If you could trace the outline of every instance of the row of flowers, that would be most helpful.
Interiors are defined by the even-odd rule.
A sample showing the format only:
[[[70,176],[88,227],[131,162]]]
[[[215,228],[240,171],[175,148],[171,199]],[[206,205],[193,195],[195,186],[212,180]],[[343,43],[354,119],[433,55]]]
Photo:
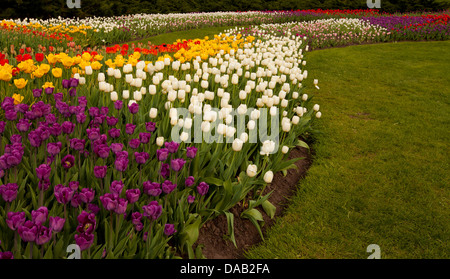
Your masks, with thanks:
[[[141,59],[146,55],[136,51],[126,59],[115,53],[93,54],[87,51],[77,58],[61,54],[45,56],[46,62],[36,65],[34,58],[17,63],[19,70],[14,79],[2,82],[2,104],[0,174],[1,178],[0,235],[2,251],[10,251],[15,258],[65,258],[68,244],[76,243],[81,249],[83,258],[172,258],[183,254],[193,258],[198,254],[193,249],[200,228],[204,223],[220,214],[230,217],[229,209],[243,199],[248,201],[242,217],[251,219],[258,227],[262,219],[259,206],[272,217],[275,209],[267,199],[270,194],[265,191],[267,183],[271,183],[275,173],[292,167],[295,160],[285,160],[289,150],[299,144],[298,137],[311,131],[311,125],[321,114],[319,105],[312,105],[310,96],[303,93],[308,75],[303,57],[305,43],[299,38],[263,36],[259,39],[220,33],[213,39],[194,40],[170,56],[151,63]],[[195,141],[196,133],[192,129],[197,123],[201,133],[201,141]],[[256,133],[265,123],[267,128],[254,141]],[[36,73],[40,67],[48,73],[39,78]],[[184,109],[185,114],[179,115],[176,109]],[[14,67],[6,63],[3,68]],[[239,117],[245,122],[237,124]],[[317,79],[313,84],[319,88]]]

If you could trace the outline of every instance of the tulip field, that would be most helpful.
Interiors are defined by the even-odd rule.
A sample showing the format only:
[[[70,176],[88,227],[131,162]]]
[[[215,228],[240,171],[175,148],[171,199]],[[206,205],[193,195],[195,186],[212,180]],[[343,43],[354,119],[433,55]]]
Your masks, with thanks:
[[[31,259],[63,259],[69,257],[68,246],[76,243],[82,259],[164,259],[201,257],[201,247],[195,246],[201,226],[220,215],[226,215],[229,224],[233,223],[232,207],[239,203],[246,205],[240,217],[251,220],[261,234],[262,211],[273,217],[276,208],[268,200],[271,193],[265,190],[277,172],[286,173],[299,158],[287,160],[289,151],[297,146],[309,146],[304,141],[316,133],[316,122],[327,121],[314,97],[321,89],[320,80],[308,74],[308,52],[319,48],[409,40],[449,40],[449,12],[397,14],[379,13],[375,10],[309,10],[301,11],[234,12],[154,15],[142,14],[105,18],[67,19],[13,19],[0,21],[0,258]],[[223,26],[224,31],[213,36],[187,40],[183,38],[162,45],[128,43],[129,41],[169,32]],[[230,224],[230,243],[234,240]]]

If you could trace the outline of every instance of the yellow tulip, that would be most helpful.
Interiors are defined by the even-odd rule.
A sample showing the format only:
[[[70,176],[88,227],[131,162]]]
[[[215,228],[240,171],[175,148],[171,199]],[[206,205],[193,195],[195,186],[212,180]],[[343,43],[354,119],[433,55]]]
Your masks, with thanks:
[[[82,59],[86,61],[90,61],[92,58],[91,54],[87,52],[83,53],[81,57],[82,57]]]
[[[46,57],[48,62],[53,65],[58,62],[58,60],[56,56],[53,54],[51,53],[47,56]]]
[[[24,98],[25,97],[19,94],[13,94],[12,98],[14,99],[14,105],[17,105],[21,103]]]
[[[66,68],[70,68],[74,63],[74,60],[70,57],[64,57],[61,62],[62,62],[62,63]]]
[[[12,74],[6,71],[2,70],[1,72],[0,70],[0,80],[8,82],[11,80],[12,76]]]
[[[97,61],[93,61],[95,62],[91,63],[91,66],[93,70],[100,70],[100,69],[102,66],[103,65],[99,62]]]
[[[19,79],[15,79],[14,82],[15,86],[19,89],[23,89],[27,84],[29,82],[25,80],[26,79],[21,78]]]
[[[53,68],[52,71],[53,76],[56,78],[60,78],[62,75],[62,69],[60,68]]]
[[[44,89],[48,88],[49,87],[54,88],[54,86],[52,82],[47,82],[41,87]]]

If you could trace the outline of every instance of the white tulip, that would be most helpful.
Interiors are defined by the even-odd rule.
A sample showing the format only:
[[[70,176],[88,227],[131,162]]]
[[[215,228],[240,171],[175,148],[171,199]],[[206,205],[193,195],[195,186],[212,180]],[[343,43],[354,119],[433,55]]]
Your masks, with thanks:
[[[142,100],[142,95],[140,91],[134,91],[133,95],[134,99],[134,100],[138,101]]]
[[[316,104],[313,106],[313,110],[317,112],[318,110],[319,112],[320,106],[321,105]]]
[[[287,146],[283,146],[282,148],[282,152],[283,154],[287,154],[289,150],[289,147]]]
[[[322,112],[318,111],[315,116],[317,117],[315,118],[320,118],[321,117],[321,113]]]
[[[113,76],[114,74],[114,68],[110,68],[110,66],[107,70],[107,75],[109,76]]]
[[[151,95],[155,95],[156,93],[156,86],[152,84],[153,85],[149,85],[149,92]]]
[[[266,183],[271,183],[273,179],[274,174],[272,174],[274,173],[270,170],[266,172],[263,178]]]
[[[89,65],[90,66],[86,66],[85,69],[85,74],[88,75],[92,75],[93,74],[93,70],[91,66]]]
[[[255,164],[251,164],[249,165],[248,166],[246,172],[249,177],[253,177],[256,176],[257,172],[257,166]]]
[[[308,97],[308,95],[307,94],[303,94],[302,96],[302,100],[305,101],[307,101]]]
[[[110,93],[111,102],[112,101],[114,102],[118,100],[118,96],[117,92],[114,91]]]
[[[151,118],[153,119],[157,117],[158,109],[156,108],[151,108],[149,112],[150,119]]]
[[[256,125],[256,122],[254,120],[250,120],[247,124],[247,128],[250,130],[251,130],[255,129]]]
[[[162,137],[157,137],[156,142],[157,146],[161,146],[160,147],[164,145],[164,137],[160,136]]]
[[[237,152],[242,150],[243,144],[244,143],[241,139],[237,138],[233,140],[232,146],[233,150]]]
[[[124,99],[128,99],[130,95],[129,94],[129,90],[123,90],[122,97]]]
[[[189,134],[185,132],[182,132],[180,136],[180,140],[184,142],[186,142],[189,138]]]
[[[84,85],[86,82],[86,81],[85,77],[80,77],[79,79],[79,83],[80,85]]]
[[[120,69],[114,69],[114,76],[116,79],[120,79],[122,77]]]
[[[295,126],[296,125],[299,123],[300,118],[296,115],[295,114],[292,118],[292,122]]]

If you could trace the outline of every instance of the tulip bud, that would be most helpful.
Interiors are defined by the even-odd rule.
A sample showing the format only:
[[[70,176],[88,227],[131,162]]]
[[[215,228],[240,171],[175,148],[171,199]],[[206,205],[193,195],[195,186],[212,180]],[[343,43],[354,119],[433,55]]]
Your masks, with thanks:
[[[100,82],[105,81],[105,74],[103,73],[99,73],[98,76],[98,81]]]
[[[317,117],[315,118],[320,118],[321,117],[321,113],[322,112],[318,111],[315,116]]]
[[[253,177],[256,176],[257,172],[257,166],[254,164],[250,164],[249,166],[248,164],[247,170],[246,172],[249,177]]]
[[[85,67],[85,71],[86,75],[92,75],[93,74],[93,70],[91,66],[90,65]]]
[[[289,147],[287,146],[283,146],[282,148],[282,152],[283,154],[287,154],[289,150]]]
[[[112,91],[110,94],[111,101],[117,101],[118,99],[118,95],[116,91]]]
[[[140,91],[135,91],[133,94],[134,100],[138,101],[142,100],[142,95]]]
[[[157,117],[157,112],[158,112],[157,108],[151,108],[149,114],[150,118],[154,119],[155,118]]]
[[[272,174],[274,173],[270,170],[266,172],[263,178],[266,183],[271,183],[273,179],[274,174]]]
[[[157,137],[156,142],[157,146],[161,146],[160,147],[164,145],[164,137]]]
[[[307,94],[303,94],[302,96],[302,100],[305,101],[307,101],[308,97],[308,95]]]
[[[236,138],[233,142],[232,145],[233,150],[237,152],[242,150],[243,142],[241,139]]]
[[[313,106],[313,110],[317,112],[318,110],[319,112],[320,106],[317,104],[316,104]]]
[[[129,97],[129,90],[123,90],[123,91],[122,95],[123,99],[128,99]]]
[[[186,142],[189,138],[189,134],[185,132],[182,132],[180,136],[180,140],[184,142]]]

